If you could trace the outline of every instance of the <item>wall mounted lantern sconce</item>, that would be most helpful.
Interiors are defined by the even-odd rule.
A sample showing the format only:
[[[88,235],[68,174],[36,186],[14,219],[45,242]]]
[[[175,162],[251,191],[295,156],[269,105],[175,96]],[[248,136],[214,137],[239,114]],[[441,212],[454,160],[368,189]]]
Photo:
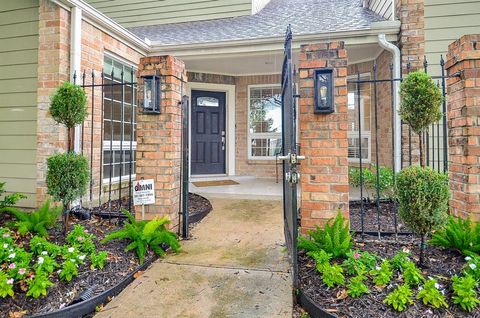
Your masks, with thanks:
[[[314,96],[315,100],[315,106],[314,113],[319,114],[328,114],[334,112],[334,87],[333,68],[324,68],[320,69],[316,69],[314,72],[314,88],[315,92]]]
[[[153,75],[155,76],[145,76],[141,78],[143,78],[144,86],[143,93],[144,97],[143,102],[143,112],[149,114],[161,114],[161,108],[160,110],[161,102],[161,82],[159,76]]]

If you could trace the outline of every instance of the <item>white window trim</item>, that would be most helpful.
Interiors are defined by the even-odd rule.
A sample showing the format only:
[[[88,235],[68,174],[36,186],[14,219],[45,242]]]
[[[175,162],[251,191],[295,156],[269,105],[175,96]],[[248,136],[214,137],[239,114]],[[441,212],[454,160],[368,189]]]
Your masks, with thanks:
[[[252,156],[251,146],[251,140],[255,135],[259,136],[256,138],[282,138],[282,133],[251,133],[249,124],[250,122],[249,118],[250,114],[250,88],[266,88],[273,87],[277,88],[281,87],[280,84],[256,84],[254,85],[248,85],[247,88],[247,142],[248,160],[258,160],[269,161],[277,159],[275,156]]]
[[[104,141],[104,146],[102,150],[102,152],[107,151],[120,151],[120,146],[121,142],[119,141],[114,141],[113,140],[111,150],[110,147],[110,141]],[[130,142],[128,141],[124,141],[122,147],[122,151],[130,151]],[[133,181],[134,180],[135,180],[136,175],[135,173],[130,175],[125,175],[121,177],[122,181],[130,180],[129,179],[131,175]],[[106,177],[103,175],[102,181],[102,185],[108,184],[110,182],[110,178],[108,176]],[[112,177],[111,181],[113,183],[111,184],[117,183],[120,181],[120,177]],[[132,151],[136,151],[137,142],[135,140],[132,144]],[[103,172],[103,167],[109,165],[109,163],[105,164],[102,161],[102,174]],[[102,158],[104,158],[104,155],[102,155]],[[136,166],[136,159],[135,161],[134,160]]]
[[[371,153],[372,149],[371,140],[371,131],[361,130],[361,138],[368,138],[368,149],[367,158],[362,158],[362,163],[371,163]],[[364,116],[365,112],[364,101],[364,97],[361,96],[360,106],[361,108],[361,115],[362,129],[365,125],[365,118]],[[354,131],[348,130],[347,134],[347,138],[357,138],[358,140],[359,135],[359,131]],[[359,163],[361,159],[357,158],[352,158],[348,157],[348,162],[355,163]],[[362,73],[360,76],[361,79],[366,77],[370,77],[370,73]],[[346,77],[349,79],[354,79],[358,78],[357,74]],[[369,125],[371,128],[371,115],[369,119],[370,121]],[[356,90],[354,93],[357,94]],[[359,110],[354,110],[357,111]]]

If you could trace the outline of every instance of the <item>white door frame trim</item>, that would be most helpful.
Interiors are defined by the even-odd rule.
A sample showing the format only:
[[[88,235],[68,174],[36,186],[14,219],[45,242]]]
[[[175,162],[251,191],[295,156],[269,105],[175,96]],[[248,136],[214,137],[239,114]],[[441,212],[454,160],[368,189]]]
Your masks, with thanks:
[[[187,92],[190,99],[189,108],[189,114],[190,112],[189,121],[190,119],[189,126],[191,127],[192,101],[191,103],[192,90],[201,90],[223,92],[226,94],[226,132],[227,136],[226,143],[226,174],[229,176],[235,176],[235,101],[236,97],[235,86],[236,85],[203,83],[199,82],[187,82]],[[191,128],[189,132],[190,157],[191,159]],[[191,164],[190,162],[189,173],[191,176]]]

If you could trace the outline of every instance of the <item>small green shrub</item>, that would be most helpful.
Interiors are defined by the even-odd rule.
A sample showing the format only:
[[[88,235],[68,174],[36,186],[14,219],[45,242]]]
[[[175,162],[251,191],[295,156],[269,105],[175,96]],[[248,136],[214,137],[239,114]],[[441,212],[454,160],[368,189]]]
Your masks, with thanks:
[[[345,220],[340,210],[333,221],[329,220],[323,229],[317,226],[316,230],[308,232],[310,239],[303,237],[299,237],[298,244],[298,248],[307,251],[318,251],[323,250],[333,255],[334,258],[343,257],[351,250],[353,243],[349,229],[349,222]]]
[[[13,285],[14,281],[13,278],[9,278],[7,274],[2,271],[1,273],[0,271],[0,297],[4,298],[7,296],[13,297],[14,295]]]
[[[420,270],[415,264],[414,262],[410,261],[408,261],[405,265],[405,267],[403,271],[404,283],[410,286],[414,286],[418,285],[423,281],[425,280]]]
[[[334,286],[339,285],[341,286],[345,284],[345,278],[343,274],[343,270],[342,267],[337,264],[332,265],[328,263],[322,268],[321,276],[323,283],[329,287],[329,288],[333,288]]]
[[[329,264],[331,259],[332,259],[332,254],[330,254],[322,250],[318,251],[312,251],[307,253],[308,256],[312,257],[315,261],[317,270],[322,273],[323,267],[327,264]]]
[[[48,189],[47,193],[51,195],[55,201],[61,201],[65,209],[69,203],[80,197],[85,193],[87,186],[87,182],[89,178],[89,168],[87,160],[82,155],[71,152],[60,154],[52,156],[47,159],[47,171],[46,184]]]
[[[56,122],[64,125],[68,128],[72,128],[84,121],[87,115],[86,100],[86,94],[82,87],[78,85],[75,85],[69,82],[65,82],[60,86],[58,87],[56,92],[51,98],[51,102],[49,111],[53,118]]]
[[[346,254],[346,258],[342,264],[342,265],[346,270],[347,275],[354,275],[358,273],[360,269],[364,269],[367,271],[374,269],[379,257],[366,251],[362,252],[355,250],[356,251],[351,251]]]
[[[166,226],[169,222],[167,217],[156,219],[149,221],[137,221],[128,211],[124,210],[123,211],[128,217],[129,221],[125,223],[123,229],[118,230],[107,235],[102,242],[105,243],[109,241],[118,239],[132,241],[126,248],[126,251],[135,250],[141,264],[143,263],[145,255],[149,247],[159,256],[163,256],[166,252],[162,249],[161,244],[167,244],[173,251],[178,252],[180,249],[180,244],[175,234],[167,230]]]
[[[438,308],[443,307],[448,308],[448,305],[445,299],[445,297],[439,289],[440,287],[436,280],[432,278],[432,279],[427,280],[422,289],[417,293],[417,299],[420,299],[425,305],[429,305],[435,307],[433,308]]]
[[[50,202],[48,199],[39,209],[33,212],[24,212],[12,207],[4,208],[4,211],[14,216],[16,220],[13,224],[14,227],[16,227],[20,235],[25,235],[28,233],[36,233],[42,236],[48,236],[48,229],[55,225],[57,219],[61,213],[61,207],[50,207]]]
[[[420,71],[412,72],[402,81],[400,90],[401,98],[400,115],[401,119],[410,125],[413,131],[419,134],[432,124],[436,122],[442,118],[442,114],[440,107],[443,100],[442,94],[439,88],[434,82],[429,75]]]
[[[22,194],[18,193],[13,193],[9,195],[5,195],[6,192],[5,187],[6,182],[0,182],[0,212],[6,207],[12,206],[16,204],[20,199],[26,198],[26,196]]]
[[[408,305],[413,304],[412,295],[413,295],[409,285],[405,284],[406,285],[401,285],[397,287],[394,291],[388,294],[383,303],[390,305],[397,311],[401,312],[407,309]]]
[[[380,198],[388,198],[392,199],[394,195],[394,173],[392,169],[388,167],[379,167],[379,188]],[[376,199],[377,194],[376,189],[377,179],[376,172],[377,166],[373,163],[370,168],[362,168],[362,175],[363,185],[368,197],[371,198]],[[349,182],[352,186],[356,187],[360,187],[361,183],[360,172],[360,168],[355,167],[351,167],[349,170]]]
[[[75,262],[71,260],[66,260],[68,261],[65,261],[59,273],[59,278],[62,280],[69,282],[76,276],[78,275],[78,266]]]
[[[72,230],[69,233],[66,238],[66,240],[71,246],[76,248],[82,252],[87,253],[91,253],[95,251],[94,235],[86,232],[84,227],[80,224],[76,224]]]
[[[370,273],[373,277],[373,280],[376,286],[386,286],[390,281],[393,275],[393,271],[391,269],[390,262],[386,259],[385,259],[380,266],[371,271]]]
[[[450,193],[447,175],[437,172],[430,168],[424,168],[416,166],[412,166],[399,172],[396,181],[396,191],[399,204],[399,215],[406,225],[416,234],[420,236],[422,243],[420,249],[420,264],[423,265],[424,244],[425,236],[444,225],[447,219],[448,203]]]
[[[480,302],[478,298],[476,290],[477,286],[477,282],[475,280],[472,276],[468,274],[462,277],[456,276],[451,277],[453,282],[452,287],[454,292],[453,299],[453,303],[459,305],[461,309],[465,311],[470,312],[477,307]]]
[[[364,272],[360,272],[357,276],[351,278],[349,283],[347,286],[347,293],[350,297],[354,298],[359,297],[369,292],[368,288],[364,282],[366,279],[366,275],[365,277]]]
[[[448,219],[447,224],[442,228],[433,233],[432,238],[429,242],[432,245],[454,249],[465,255],[474,256],[480,254],[480,222],[475,224],[469,219],[464,219],[451,216]]]
[[[410,261],[409,259],[410,253],[408,253],[404,251],[399,251],[391,258],[390,262],[394,270],[397,270],[402,272]]]
[[[107,252],[103,251],[96,253],[92,253],[90,256],[90,260],[91,264],[90,268],[93,270],[94,269],[103,269],[105,264],[107,260],[108,255]]]
[[[48,287],[55,285],[48,279],[48,275],[41,271],[36,273],[34,279],[32,280],[27,280],[27,283],[29,287],[26,296],[30,296],[34,298],[37,298],[41,296],[46,296]]]
[[[478,282],[480,282],[480,256],[468,256],[464,259],[468,262],[465,266],[464,272],[470,275]]]

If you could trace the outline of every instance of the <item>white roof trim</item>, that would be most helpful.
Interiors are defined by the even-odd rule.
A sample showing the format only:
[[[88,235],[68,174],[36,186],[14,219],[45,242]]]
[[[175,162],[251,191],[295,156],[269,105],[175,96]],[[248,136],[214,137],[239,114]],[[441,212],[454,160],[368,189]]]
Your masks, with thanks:
[[[149,45],[143,40],[93,7],[84,1],[82,0],[49,0],[54,3],[68,10],[73,7],[78,7],[82,9],[83,17],[84,20],[95,25],[116,39],[129,46],[133,49],[146,56],[152,46]]]

